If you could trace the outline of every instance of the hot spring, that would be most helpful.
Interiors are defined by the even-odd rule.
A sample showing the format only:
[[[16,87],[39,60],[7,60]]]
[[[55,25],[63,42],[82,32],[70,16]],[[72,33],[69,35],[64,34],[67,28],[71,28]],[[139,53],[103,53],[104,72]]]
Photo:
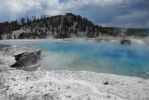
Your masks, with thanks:
[[[61,70],[90,71],[97,72],[114,74],[132,76],[136,76],[140,77],[147,78],[149,77],[148,72],[149,74],[149,46],[147,45],[140,45],[136,43],[135,45],[135,43],[131,45],[122,45],[119,43],[114,43],[106,41],[99,42],[93,41],[89,41],[81,39],[80,40],[76,40],[65,42],[60,41],[40,40],[4,40],[0,41],[0,44],[6,44],[20,46],[39,48],[42,50],[42,58],[40,62],[41,64],[41,68],[49,70]]]

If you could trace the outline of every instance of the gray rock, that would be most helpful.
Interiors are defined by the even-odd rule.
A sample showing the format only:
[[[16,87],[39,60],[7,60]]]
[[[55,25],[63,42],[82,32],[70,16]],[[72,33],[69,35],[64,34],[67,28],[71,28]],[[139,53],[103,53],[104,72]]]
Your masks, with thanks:
[[[39,60],[41,55],[41,50],[37,49],[30,48],[20,47],[15,47],[2,45],[2,47],[0,44],[0,66],[5,66],[6,69],[7,67],[10,68],[10,67],[13,68],[21,69],[29,71],[31,70],[32,71],[37,69],[40,65],[38,63]],[[0,70],[2,70],[2,67],[0,67]]]
[[[30,52],[26,52],[16,55],[15,54],[15,58],[17,62],[13,65],[11,67],[21,68],[26,67],[37,64],[38,60],[40,59],[41,51],[40,50],[38,51]]]

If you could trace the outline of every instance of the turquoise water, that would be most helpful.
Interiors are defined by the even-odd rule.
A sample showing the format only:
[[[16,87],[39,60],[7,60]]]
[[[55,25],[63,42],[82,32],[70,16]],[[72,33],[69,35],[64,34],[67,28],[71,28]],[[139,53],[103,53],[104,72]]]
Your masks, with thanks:
[[[42,49],[43,53],[42,59],[40,62],[42,66],[42,68],[50,70],[81,70],[98,72],[107,73],[117,74],[121,75],[136,76],[147,78],[149,77],[147,74],[149,71],[149,46],[145,45],[141,45],[135,44],[129,46],[127,45],[122,45],[118,43],[104,42],[99,42],[83,40],[77,40],[66,42],[54,42],[47,40],[2,40],[1,42],[0,40],[0,44],[7,44],[11,45],[22,46],[33,47]]]

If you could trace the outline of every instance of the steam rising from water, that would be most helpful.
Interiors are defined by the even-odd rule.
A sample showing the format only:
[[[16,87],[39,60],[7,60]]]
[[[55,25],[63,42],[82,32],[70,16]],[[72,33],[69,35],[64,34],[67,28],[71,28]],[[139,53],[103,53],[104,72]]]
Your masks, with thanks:
[[[50,52],[44,52],[43,57],[43,59],[41,61],[41,65],[45,67],[43,68],[50,69],[57,69],[55,70],[61,69],[65,69],[70,67],[68,66],[72,64],[71,63],[75,61],[75,60],[79,58],[75,55],[71,54],[71,55],[64,53]]]
[[[88,41],[85,39],[76,39],[68,42],[59,40],[59,42],[57,42],[53,40],[22,40],[18,40],[0,41],[1,44],[9,44],[13,45],[22,46],[32,47],[39,48],[43,50],[43,56],[41,61],[42,68],[44,68],[50,70],[82,70],[99,72],[103,72],[116,74],[127,75],[131,75],[135,76],[146,77],[146,72],[149,72],[149,61],[148,63],[149,55],[148,57],[149,51],[149,46],[145,45],[146,44],[142,45],[142,40],[133,40],[132,45],[128,46],[124,45],[120,45],[119,42],[112,42],[104,41],[98,42],[91,40],[92,41]]]

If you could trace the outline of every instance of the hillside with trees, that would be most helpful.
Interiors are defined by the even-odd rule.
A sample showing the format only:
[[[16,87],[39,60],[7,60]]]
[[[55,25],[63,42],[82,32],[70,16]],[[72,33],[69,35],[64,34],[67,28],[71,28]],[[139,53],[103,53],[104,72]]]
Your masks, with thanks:
[[[66,13],[65,15],[49,16],[43,16],[39,18],[39,17],[34,16],[25,18],[21,18],[20,20],[16,20],[8,22],[8,21],[0,23],[0,39],[42,39],[46,38],[50,36],[57,38],[61,38],[80,37],[87,37],[94,38],[106,35],[114,36],[130,36],[143,37],[148,36],[149,30],[149,29],[142,29],[128,28],[110,27],[104,27],[96,25],[90,21],[86,18],[81,17],[81,16],[70,13]]]

